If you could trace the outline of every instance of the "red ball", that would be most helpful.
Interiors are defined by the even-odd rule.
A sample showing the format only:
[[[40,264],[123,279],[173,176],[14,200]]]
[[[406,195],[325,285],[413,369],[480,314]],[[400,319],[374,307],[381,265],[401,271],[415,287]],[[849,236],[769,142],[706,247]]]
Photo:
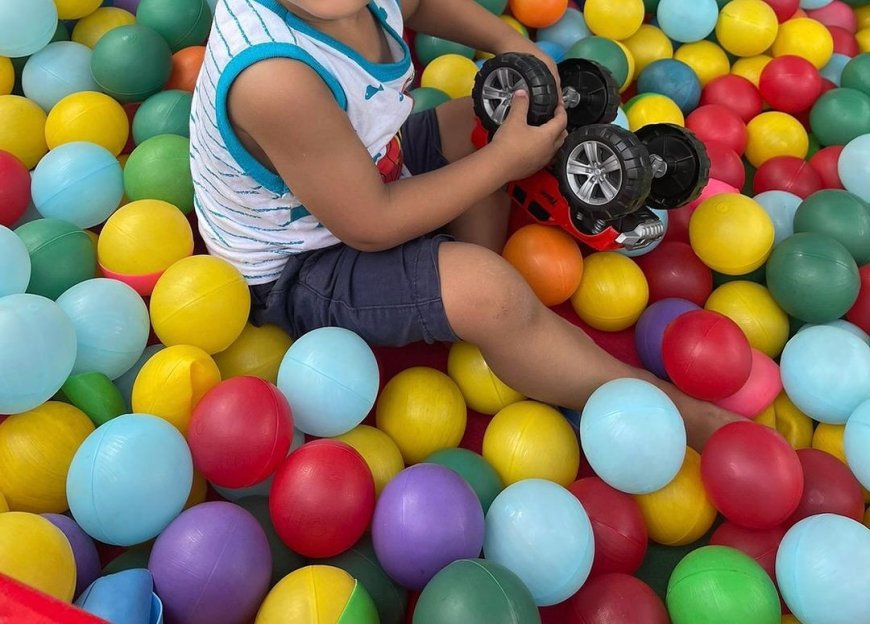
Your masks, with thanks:
[[[31,179],[27,167],[11,153],[0,150],[0,225],[10,228],[24,215],[31,200]]]
[[[722,399],[735,393],[747,382],[751,371],[752,361],[751,347],[745,335],[736,323],[724,315],[706,310],[695,310],[681,315],[671,322],[665,330],[662,345],[662,356],[666,372],[676,386],[691,396],[704,400],[711,401]]]
[[[814,154],[808,161],[811,166],[819,175],[824,189],[844,189],[838,171],[838,162],[840,154],[843,150],[843,146],[833,145],[821,149]]]
[[[803,472],[804,480],[803,493],[797,508],[786,522],[786,526],[790,526],[809,516],[825,513],[838,514],[861,522],[864,514],[864,500],[860,484],[846,465],[829,453],[813,448],[798,449],[797,453]]]
[[[808,162],[793,156],[780,156],[769,159],[757,169],[753,182],[753,193],[757,195],[763,192],[773,190],[781,190],[786,191],[805,199],[810,195],[823,188],[822,178]]]
[[[349,445],[332,440],[317,440],[304,445],[289,455],[276,471],[269,497],[270,516],[277,534],[292,550],[306,557],[315,558],[331,557],[346,551],[358,541],[370,525],[375,504],[375,486],[370,470],[360,454]]]
[[[649,304],[667,298],[679,298],[689,300],[702,307],[713,290],[712,272],[697,256],[688,243],[673,241],[663,241],[657,248],[645,255],[634,258],[646,277],[649,288]]]
[[[777,17],[778,22],[782,23],[793,17],[799,9],[800,0],[764,0],[774,11]]]
[[[866,332],[870,333],[870,265],[865,265],[859,268],[860,288],[857,300],[846,314],[846,319],[858,326]]]
[[[715,141],[728,146],[740,155],[744,152],[747,142],[747,133],[746,124],[737,113],[721,105],[710,104],[701,106],[688,115],[685,123],[687,128],[693,131],[702,142],[707,143]]]
[[[807,16],[827,26],[836,26],[842,28],[851,33],[857,32],[857,18],[851,6],[840,0],[833,0],[832,2],[818,9],[814,9],[807,11]]]
[[[293,422],[291,409],[284,395],[272,384],[259,378],[242,376],[226,380],[209,390],[197,404],[192,415],[188,431],[188,441],[195,466],[209,482],[221,487],[242,488],[261,482],[271,475],[286,456],[290,446],[293,432]]]
[[[775,110],[790,113],[797,113],[810,108],[820,95],[822,87],[820,73],[813,64],[804,58],[792,55],[786,55],[775,58],[766,64],[759,77],[759,88],[762,98]]]
[[[668,212],[668,225],[662,244],[666,242],[682,242],[689,243],[689,237],[688,230],[690,220],[695,208],[689,205],[685,205]],[[634,259],[637,261],[641,256]]]
[[[857,56],[861,51],[858,43],[853,33],[843,28],[836,26],[828,26],[828,29],[833,39],[834,47],[834,53],[841,54],[851,57]]]
[[[711,141],[706,144],[707,153],[710,160],[710,177],[720,180],[738,189],[742,188],[745,182],[746,173],[742,159],[735,151],[728,146],[718,142]]]
[[[734,112],[746,123],[763,111],[763,103],[761,95],[757,87],[750,80],[735,74],[726,74],[711,81],[703,88],[699,105],[718,105],[726,107]]]
[[[141,105],[141,102],[132,102],[122,105],[127,116],[129,127],[129,133],[127,142],[122,150],[121,154],[130,154],[135,149],[136,145],[132,130],[133,121],[137,112]]]
[[[803,491],[804,479],[800,461],[795,451],[776,430],[748,421],[731,423],[718,430],[709,438],[701,457],[702,480],[712,503],[729,520],[743,527],[753,529],[770,529],[782,524],[798,507]]]
[[[561,605],[562,624],[623,624],[631,622],[646,624],[669,624],[670,620],[666,609],[661,600],[649,586],[638,578],[626,574],[614,573],[592,578],[573,596]]]
[[[731,522],[726,521],[715,530],[710,539],[710,545],[719,545],[731,547],[741,551],[753,558],[768,574],[775,581],[775,564],[777,551],[786,531],[785,527],[779,526],[767,529],[754,530],[745,528]]]
[[[639,568],[646,554],[648,535],[642,514],[638,505],[634,498],[611,487],[598,477],[589,477],[574,482],[568,488],[582,504],[590,519],[594,535],[595,551],[591,575],[596,575],[617,572],[632,574]]]

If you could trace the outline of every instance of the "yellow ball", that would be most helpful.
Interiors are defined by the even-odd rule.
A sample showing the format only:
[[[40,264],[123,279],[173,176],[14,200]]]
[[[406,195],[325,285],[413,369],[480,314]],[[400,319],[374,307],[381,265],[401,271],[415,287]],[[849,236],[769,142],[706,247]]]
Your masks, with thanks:
[[[636,33],[622,42],[630,52],[635,62],[634,80],[650,64],[657,60],[673,58],[673,44],[660,28],[647,24],[643,24]]]
[[[4,513],[10,511],[9,506],[7,501],[5,497],[1,491],[0,493],[0,513]]]
[[[730,63],[726,53],[721,47],[709,41],[704,40],[696,42],[684,44],[675,51],[673,58],[688,64],[698,77],[702,87],[718,77],[728,74],[730,70]]]
[[[854,7],[853,11],[856,17],[856,22],[857,30],[861,30],[866,28],[870,28],[870,4],[866,4],[862,6]]]
[[[82,18],[89,15],[98,9],[102,3],[102,0],[54,0],[58,13],[59,20],[74,20]]]
[[[194,245],[190,223],[181,211],[173,205],[159,200],[139,200],[124,205],[111,215],[102,228],[97,250],[99,263],[104,272],[129,284],[141,294],[146,295],[150,294],[160,275],[174,263],[192,254]]]
[[[759,86],[760,75],[765,66],[772,60],[772,57],[763,54],[755,56],[736,60],[731,69],[731,73],[742,77],[750,81],[757,87]]]
[[[863,53],[870,52],[870,27],[859,30],[855,36],[857,42],[859,46],[859,50]]]
[[[647,125],[651,124],[668,123],[684,127],[685,123],[683,114],[678,105],[672,100],[664,95],[652,93],[646,93],[635,96],[624,107],[629,123],[629,129],[634,132]]]
[[[250,312],[250,292],[242,276],[237,269],[222,259],[205,255],[195,255],[176,262],[163,273],[154,287],[150,302],[150,309],[152,324],[159,339],[165,345],[193,345],[211,354],[217,353],[227,348],[238,338],[245,326]]]
[[[594,328],[605,331],[619,331],[632,326],[646,307],[649,297],[649,288],[644,274],[632,259],[614,252],[600,252],[592,254],[585,259],[584,272],[579,288],[571,298],[572,306],[581,319]]]
[[[844,437],[845,425],[839,425],[824,423],[819,423],[814,431],[811,444],[812,448],[824,451],[832,455],[845,464],[847,464],[844,446]]]
[[[371,471],[375,485],[376,493],[378,496],[389,481],[405,468],[401,452],[391,437],[379,429],[366,425],[360,425],[352,430],[333,439],[346,443],[357,451],[363,458]]]
[[[67,474],[74,455],[89,434],[94,431],[94,424],[83,412],[69,404],[50,401],[30,411],[8,417],[0,426],[0,490],[4,494],[11,509],[36,513],[61,513],[67,510],[66,484]]]
[[[482,414],[493,415],[508,405],[525,399],[525,396],[506,385],[492,371],[477,346],[467,342],[457,342],[452,345],[449,352],[447,367],[448,374],[458,386],[469,408]]]
[[[776,37],[779,25],[776,14],[770,6],[762,0],[732,0],[721,9],[715,30],[717,40],[724,49],[732,54],[742,57],[750,57],[763,53],[772,45]]]
[[[787,314],[781,309],[767,289],[759,284],[747,281],[733,281],[724,284],[713,291],[705,303],[705,309],[721,313],[734,321],[743,331],[752,347],[773,358],[778,357],[789,337],[789,323]]]
[[[788,20],[780,25],[778,34],[771,48],[773,57],[778,57],[786,55],[794,55],[802,57],[809,61],[818,69],[823,68],[831,58],[834,51],[833,37],[827,27],[815,20],[804,17],[799,17]]]
[[[499,20],[500,19],[525,38],[529,39],[529,32],[527,27],[511,15],[504,14],[499,16]]]
[[[43,592],[61,601],[70,602],[74,595],[76,580],[76,567],[72,547],[62,531],[40,515],[22,512],[9,512],[0,514],[0,574],[6,575],[28,586]]]
[[[625,56],[628,66],[625,80],[620,87],[620,92],[624,92],[633,82],[636,75],[636,62],[629,48],[623,43],[618,41],[614,41],[620,48]]]
[[[584,6],[583,14],[589,30],[596,35],[610,39],[619,40],[628,38],[635,34],[643,22],[645,12],[643,0],[587,0]]]
[[[774,239],[774,226],[767,212],[753,199],[736,193],[724,193],[710,198],[701,203],[691,217],[689,228],[690,243],[697,256],[711,269],[727,275],[744,275],[762,266],[772,250]]]
[[[9,95],[13,90],[15,79],[15,70],[10,59],[5,57],[0,57],[0,96]]]
[[[183,507],[185,510],[202,503],[205,502],[208,492],[208,484],[204,477],[198,470],[194,469],[193,474],[193,478],[190,492],[188,498]]]
[[[45,139],[50,150],[63,144],[76,141],[85,141],[95,143],[104,147],[117,157],[126,144],[129,134],[129,122],[123,107],[111,97],[103,93],[83,91],[68,96],[60,100],[49,112],[45,127]]]
[[[376,409],[376,426],[389,435],[397,445],[406,464],[411,465],[421,462],[431,454],[439,450],[458,446],[464,434],[467,422],[467,409],[460,389],[452,379],[439,371],[426,367],[413,367],[398,373],[384,387],[378,399]]]
[[[755,168],[759,167],[766,161],[778,156],[793,156],[803,159],[807,154],[809,146],[809,138],[806,130],[800,122],[789,114],[777,111],[769,111],[760,114],[753,118],[747,125],[747,144],[745,152],[746,157]]]
[[[134,24],[137,18],[131,13],[118,7],[103,7],[78,21],[73,29],[71,36],[72,41],[94,48],[100,38],[108,32],[119,27]]]
[[[188,345],[174,345],[159,351],[146,361],[140,370],[133,384],[131,401],[133,412],[149,414],[163,418],[175,426],[185,436],[193,409],[206,392],[221,382],[220,371],[212,358],[200,348]]]
[[[377,609],[363,586],[347,572],[336,567],[321,565],[311,565],[299,569],[287,575],[273,587],[260,607],[254,624],[339,624],[347,620],[344,615],[349,613],[357,615],[352,620],[353,624],[378,624]]]
[[[635,496],[645,521],[650,539],[663,545],[676,546],[689,544],[697,540],[709,530],[718,513],[708,498],[701,479],[700,456],[695,450],[687,447],[685,458],[680,470],[671,482],[663,488],[653,493]]]
[[[789,443],[795,449],[807,448],[811,446],[813,433],[813,421],[796,407],[783,391],[773,403],[760,414],[753,419],[756,422],[777,430]]]
[[[29,169],[33,169],[48,150],[45,138],[46,114],[38,105],[26,98],[13,95],[0,95],[0,150],[7,151],[16,157]]]
[[[483,441],[482,455],[494,468],[506,486],[525,479],[537,478],[552,481],[566,487],[575,480],[579,466],[580,453],[577,435],[563,415],[552,407],[533,401],[523,401],[507,406],[495,415],[487,427]]]
[[[445,54],[434,59],[424,69],[421,78],[421,86],[436,88],[446,93],[453,99],[470,96],[478,69],[477,65],[472,60],[457,54]]]
[[[865,511],[863,522],[865,523],[863,524],[869,528],[870,528],[870,507],[868,507]]]
[[[782,615],[780,624],[801,624],[801,622],[794,616],[790,614]]]
[[[273,325],[264,325],[258,328],[248,322],[238,338],[225,350],[214,355],[214,360],[220,370],[223,379],[241,376],[252,376],[260,378],[277,385],[278,370],[285,354],[292,344],[292,338],[282,329]]]

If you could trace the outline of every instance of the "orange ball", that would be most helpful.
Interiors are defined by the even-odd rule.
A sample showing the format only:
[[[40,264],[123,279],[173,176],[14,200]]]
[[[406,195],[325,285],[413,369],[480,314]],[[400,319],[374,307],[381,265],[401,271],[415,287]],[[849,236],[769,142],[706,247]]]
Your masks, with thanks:
[[[535,224],[519,228],[508,240],[503,251],[503,257],[520,272],[538,297],[547,306],[554,306],[563,303],[576,291],[579,286],[583,271],[583,259],[576,241],[568,234],[556,228]]]
[[[524,25],[533,28],[545,28],[557,22],[564,14],[568,6],[568,0],[510,0],[509,5],[512,15]]]
[[[165,91],[174,89],[192,92],[193,91],[204,60],[205,46],[191,46],[184,48],[173,54],[172,59],[172,68],[170,77],[164,87]]]

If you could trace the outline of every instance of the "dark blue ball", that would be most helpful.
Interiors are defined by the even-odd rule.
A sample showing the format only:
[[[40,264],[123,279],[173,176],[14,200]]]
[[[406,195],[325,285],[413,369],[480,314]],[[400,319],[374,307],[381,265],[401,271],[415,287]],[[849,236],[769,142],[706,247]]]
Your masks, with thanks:
[[[638,93],[657,93],[667,96],[675,102],[684,114],[688,114],[698,106],[702,90],[699,78],[687,64],[675,59],[660,59],[647,66],[640,74],[638,78],[637,89]]]

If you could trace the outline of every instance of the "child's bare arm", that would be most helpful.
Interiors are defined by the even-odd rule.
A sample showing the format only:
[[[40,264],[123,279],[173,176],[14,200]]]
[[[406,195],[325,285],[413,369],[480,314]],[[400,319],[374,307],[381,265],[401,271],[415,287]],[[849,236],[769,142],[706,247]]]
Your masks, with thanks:
[[[525,123],[527,101],[522,97],[492,143],[468,157],[436,171],[385,185],[369,154],[323,80],[303,63],[287,59],[272,59],[258,63],[240,74],[229,93],[228,113],[236,130],[250,136],[267,155],[277,172],[311,213],[343,242],[362,251],[385,250],[443,226],[512,179],[524,178],[547,164],[564,138],[565,114],[561,108],[552,122],[536,128]]]

